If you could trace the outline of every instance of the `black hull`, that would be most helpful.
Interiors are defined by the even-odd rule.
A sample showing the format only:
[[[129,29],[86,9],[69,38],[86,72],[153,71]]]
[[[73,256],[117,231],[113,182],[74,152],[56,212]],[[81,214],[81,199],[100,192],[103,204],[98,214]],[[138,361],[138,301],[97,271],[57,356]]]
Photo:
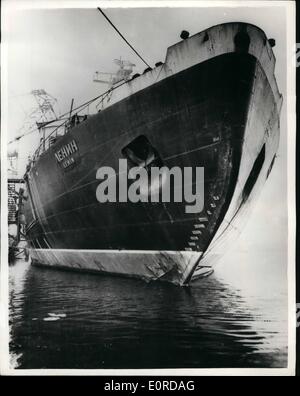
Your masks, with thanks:
[[[37,188],[31,191],[34,201],[42,203],[41,207],[35,204],[40,226],[29,232],[30,240],[38,247],[92,249],[183,250],[187,245],[195,222],[199,216],[209,217],[209,223],[197,245],[199,251],[205,250],[230,201],[235,183],[241,154],[241,147],[256,61],[249,55],[229,54],[213,59],[167,79],[101,112],[64,136],[51,150],[43,155],[30,174]],[[110,166],[117,170],[122,148],[139,135],[145,135],[157,150],[165,166],[193,167],[205,167],[205,207],[202,213],[185,214],[185,203],[99,203],[96,198],[96,189],[100,182],[96,178],[96,171],[101,166]],[[76,164],[71,170],[64,170],[57,164],[54,154],[56,150],[74,139],[77,143],[79,153]],[[211,208],[210,203],[217,203],[217,208]],[[213,200],[215,196],[220,197],[219,201]],[[208,215],[207,210],[214,213]]]

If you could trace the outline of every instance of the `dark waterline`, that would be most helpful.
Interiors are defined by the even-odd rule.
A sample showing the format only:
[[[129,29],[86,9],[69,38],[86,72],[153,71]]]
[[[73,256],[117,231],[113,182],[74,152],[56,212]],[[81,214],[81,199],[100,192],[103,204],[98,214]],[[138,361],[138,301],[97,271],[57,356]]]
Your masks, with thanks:
[[[10,269],[10,344],[11,364],[17,368],[79,368],[84,369],[107,368],[189,368],[244,367],[286,367],[287,361],[286,345],[287,341],[286,329],[277,313],[280,300],[270,302],[266,297],[252,302],[245,298],[235,289],[219,279],[216,275],[196,282],[190,287],[182,288],[158,282],[148,283],[138,280],[67,272],[35,267],[19,260]],[[269,312],[271,306],[275,312]]]

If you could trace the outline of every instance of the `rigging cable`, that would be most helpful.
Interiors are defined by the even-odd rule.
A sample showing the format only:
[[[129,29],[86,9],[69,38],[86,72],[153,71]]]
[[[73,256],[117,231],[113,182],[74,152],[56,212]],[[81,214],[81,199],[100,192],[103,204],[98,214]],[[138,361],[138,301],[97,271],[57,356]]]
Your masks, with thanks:
[[[110,20],[102,10],[100,7],[97,7],[97,8],[99,11],[105,18],[110,24],[117,32],[121,37],[128,45],[136,54],[143,62],[144,63],[145,63],[147,67],[151,67],[150,66],[142,57],[134,48],[121,33],[117,28]]]
[[[81,111],[100,98],[127,83],[126,81],[120,83],[114,87],[109,89],[103,93],[87,101],[73,109],[72,108],[72,113],[73,113],[78,110]],[[28,132],[21,135],[15,138],[8,142],[8,144],[12,144],[13,142],[17,141],[26,136],[30,134],[39,130],[39,128],[36,128],[32,129]],[[68,111],[61,115],[56,119],[49,121],[44,124],[44,126],[49,125],[57,121],[60,121],[64,117],[70,113],[70,109]],[[69,118],[65,119],[68,120]]]

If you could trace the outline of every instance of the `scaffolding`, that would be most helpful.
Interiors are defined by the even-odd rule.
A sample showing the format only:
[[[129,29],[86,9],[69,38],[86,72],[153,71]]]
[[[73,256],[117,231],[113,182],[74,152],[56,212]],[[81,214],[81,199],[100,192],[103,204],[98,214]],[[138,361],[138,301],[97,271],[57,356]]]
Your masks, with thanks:
[[[15,178],[8,178],[8,225],[16,225],[16,232],[13,234],[8,232],[9,244],[9,262],[13,262],[16,258],[21,257],[27,261],[29,257],[28,250],[26,245],[25,228],[24,201],[28,198],[24,195],[24,191],[23,184],[25,183],[23,179]]]

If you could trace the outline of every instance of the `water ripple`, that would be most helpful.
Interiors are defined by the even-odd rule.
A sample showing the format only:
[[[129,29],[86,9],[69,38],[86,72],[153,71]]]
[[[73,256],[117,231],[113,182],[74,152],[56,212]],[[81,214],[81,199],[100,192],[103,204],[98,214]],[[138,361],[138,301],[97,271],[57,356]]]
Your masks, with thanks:
[[[144,283],[143,281],[58,271],[33,267],[19,260],[15,265],[10,267],[10,338],[11,366],[22,368],[97,368],[216,367],[286,367],[287,354],[286,350],[287,340],[285,308],[286,296],[284,292],[276,294],[276,300],[252,293],[245,297],[240,291],[216,276],[197,281],[192,287],[182,288],[160,283]]]

